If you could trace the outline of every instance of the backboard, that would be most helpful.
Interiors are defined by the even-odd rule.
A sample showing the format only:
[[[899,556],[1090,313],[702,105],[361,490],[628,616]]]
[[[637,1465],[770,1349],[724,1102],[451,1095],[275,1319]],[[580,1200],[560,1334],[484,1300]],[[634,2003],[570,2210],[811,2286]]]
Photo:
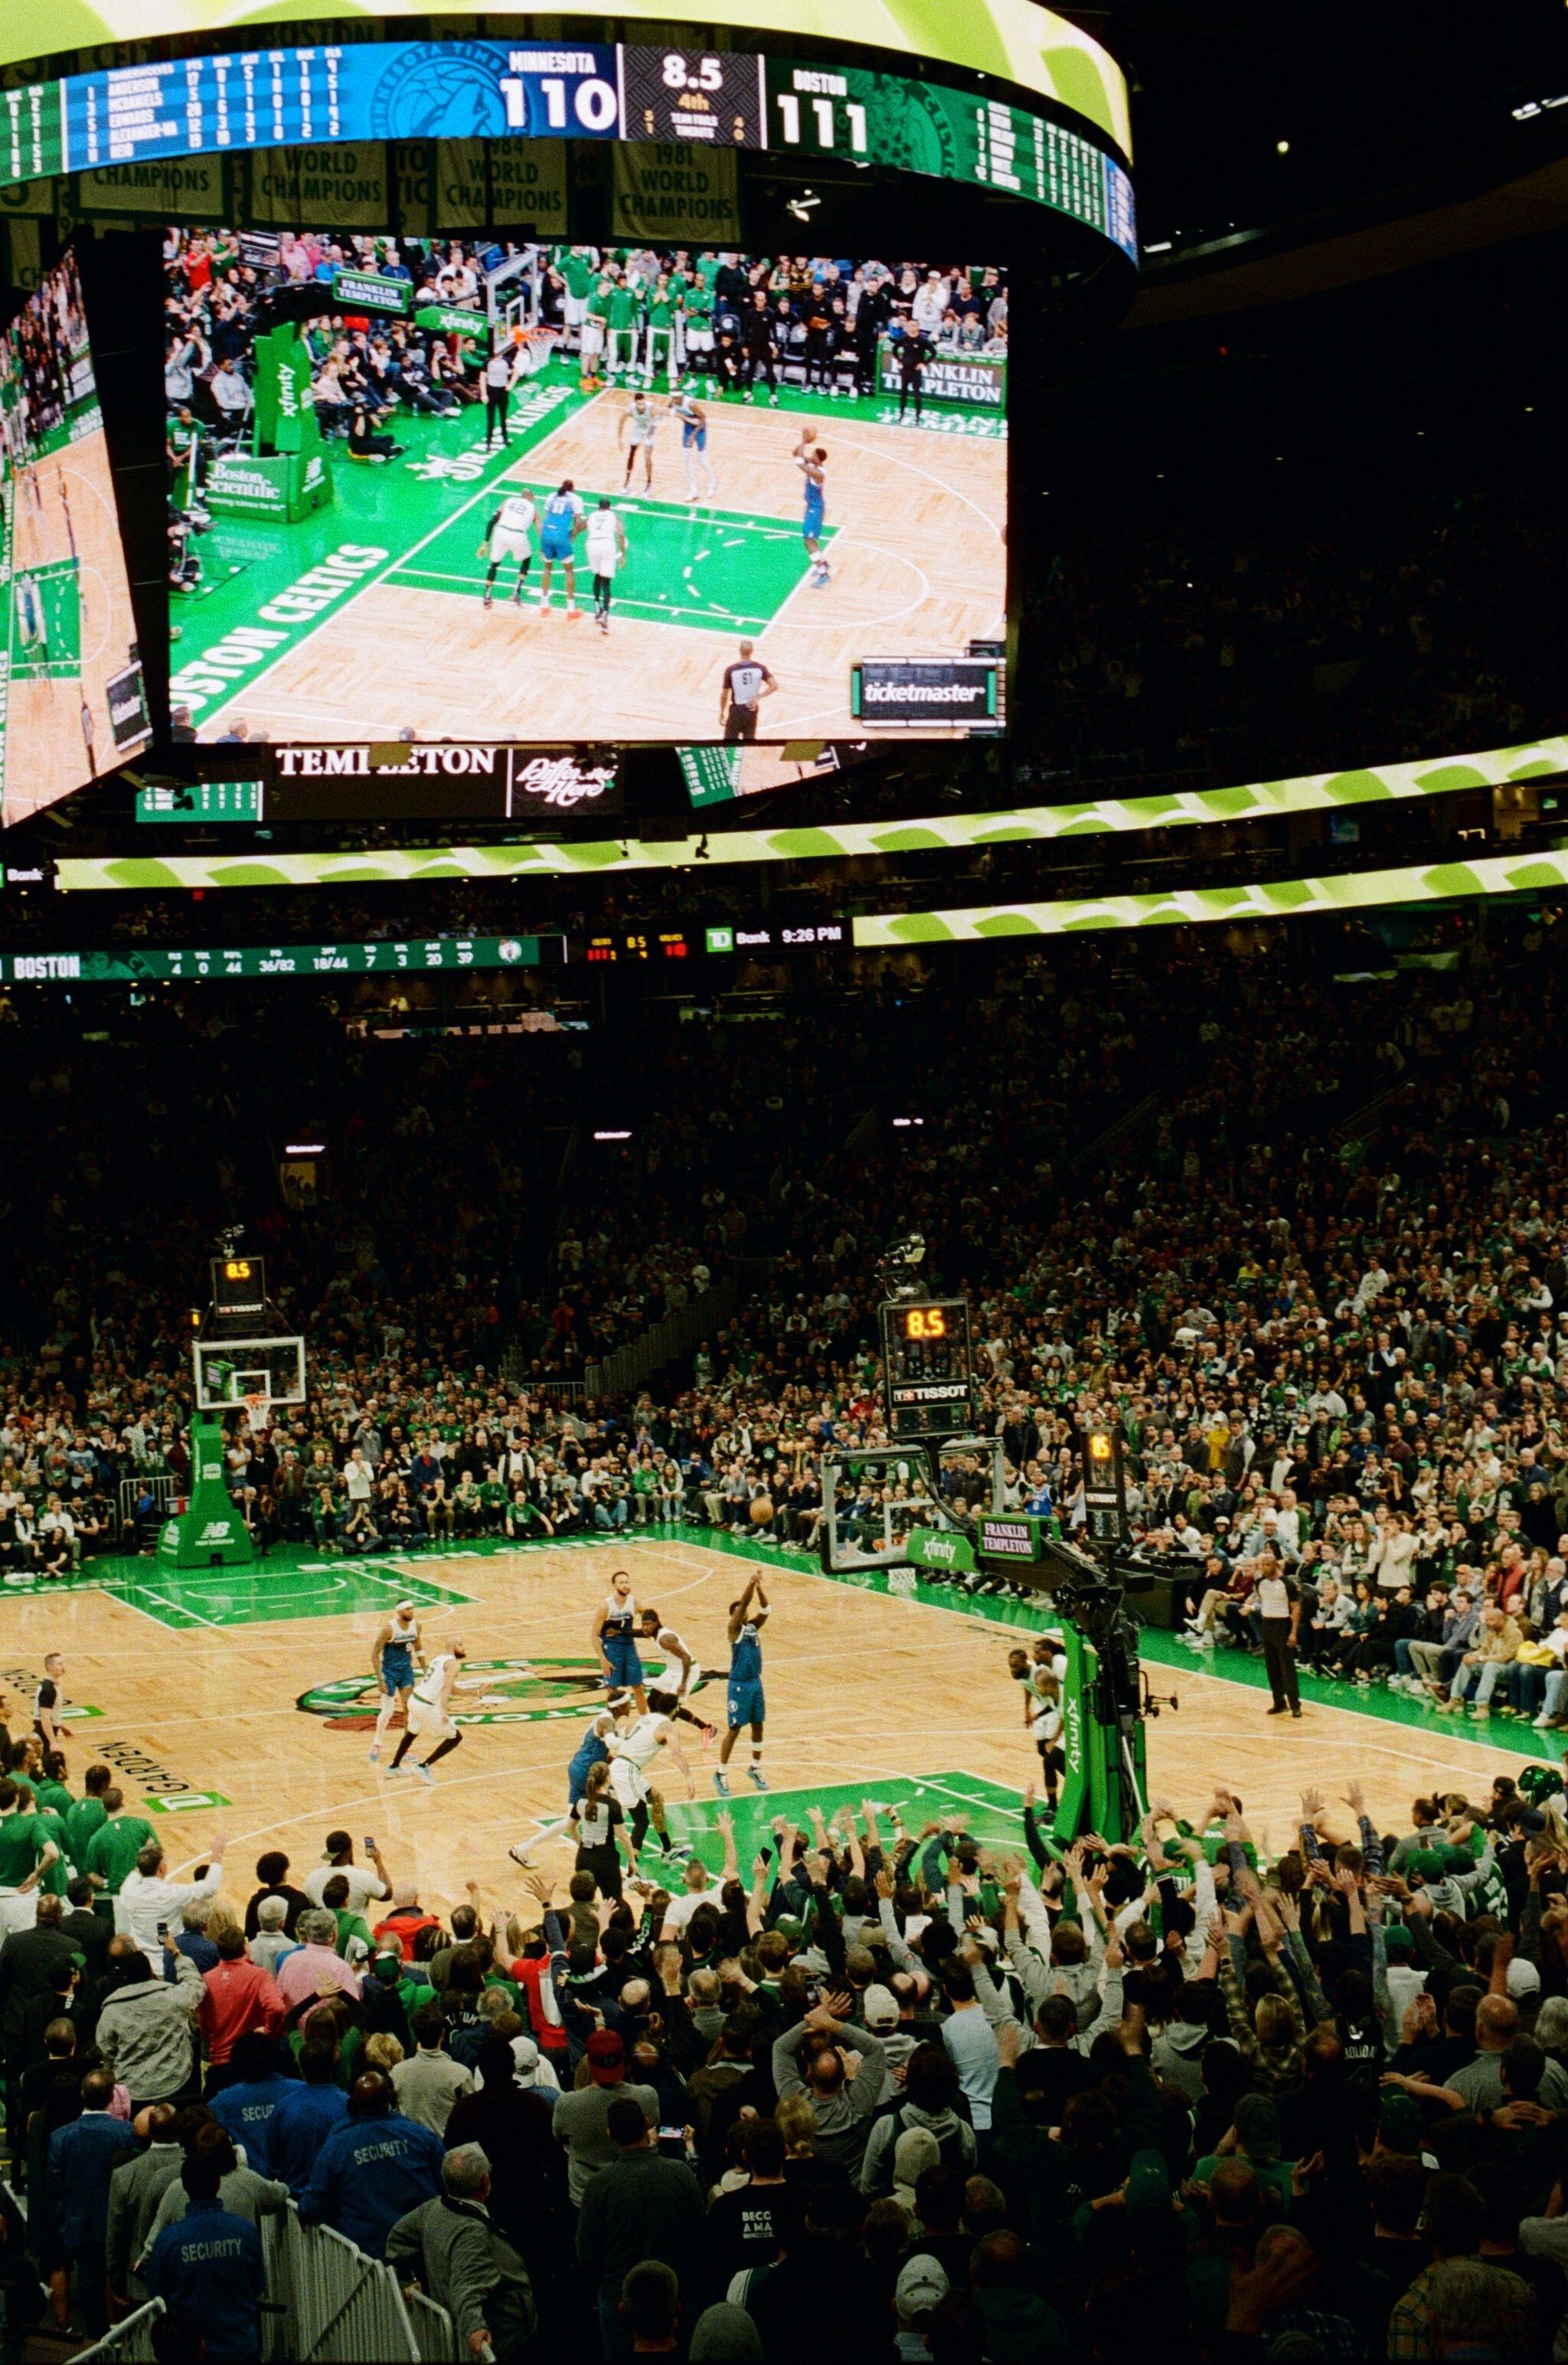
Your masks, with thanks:
[[[243,1406],[248,1398],[259,1398],[267,1404],[302,1405],[307,1399],[305,1344],[301,1336],[273,1336],[263,1338],[217,1338],[192,1341],[196,1409],[207,1412],[234,1410]]]

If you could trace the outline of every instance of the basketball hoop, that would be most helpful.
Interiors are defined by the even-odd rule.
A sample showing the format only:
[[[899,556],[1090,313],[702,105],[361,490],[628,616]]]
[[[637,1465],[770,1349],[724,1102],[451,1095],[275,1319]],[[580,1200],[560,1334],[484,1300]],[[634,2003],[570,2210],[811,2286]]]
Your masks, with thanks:
[[[560,338],[560,331],[551,323],[514,332],[514,341],[518,349],[518,375],[525,378],[536,375],[546,366]]]
[[[252,1436],[262,1436],[267,1426],[267,1412],[269,1400],[265,1395],[255,1393],[246,1393],[241,1399],[247,1427]]]

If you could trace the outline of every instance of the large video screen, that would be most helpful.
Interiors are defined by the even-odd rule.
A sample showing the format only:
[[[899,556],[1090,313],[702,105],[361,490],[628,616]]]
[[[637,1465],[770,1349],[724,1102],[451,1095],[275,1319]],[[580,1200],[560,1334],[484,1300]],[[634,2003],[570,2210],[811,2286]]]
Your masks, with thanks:
[[[512,245],[500,241],[170,230],[165,241],[174,733],[206,742],[463,740],[745,743],[996,732],[1002,725],[1006,588],[1007,286],[984,263]]]
[[[49,274],[0,338],[0,580],[5,602],[4,646],[0,656],[0,821],[9,827],[132,756],[150,734],[123,550],[78,274],[70,252]]]

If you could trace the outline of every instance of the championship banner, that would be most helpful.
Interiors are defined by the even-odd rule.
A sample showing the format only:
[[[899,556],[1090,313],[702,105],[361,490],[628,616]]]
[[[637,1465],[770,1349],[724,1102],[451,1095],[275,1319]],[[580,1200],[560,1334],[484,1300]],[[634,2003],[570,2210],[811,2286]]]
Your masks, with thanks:
[[[215,154],[186,159],[117,164],[84,172],[76,176],[75,199],[77,210],[85,218],[142,216],[162,222],[226,223],[231,212],[225,159]]]
[[[617,240],[726,247],[740,242],[738,179],[734,151],[675,140],[616,145],[612,151],[612,237]]]
[[[522,229],[542,239],[566,234],[567,150],[561,141],[442,140],[430,143],[435,159],[431,185],[433,231],[483,227],[492,223],[501,230]]]
[[[248,158],[250,185],[248,219],[293,228],[304,222],[326,220],[342,229],[386,230],[389,221],[386,151],[381,142],[356,146],[276,148],[255,152]]]

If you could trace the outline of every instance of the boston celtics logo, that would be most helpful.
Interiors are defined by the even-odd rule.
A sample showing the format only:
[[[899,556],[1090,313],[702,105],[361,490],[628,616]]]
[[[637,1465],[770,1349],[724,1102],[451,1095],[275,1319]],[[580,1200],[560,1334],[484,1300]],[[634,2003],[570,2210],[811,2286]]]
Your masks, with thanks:
[[[579,1656],[465,1660],[452,1702],[452,1714],[458,1726],[525,1723],[585,1716],[603,1705],[606,1696],[597,1660]],[[319,1684],[297,1698],[299,1710],[327,1720],[334,1730],[369,1730],[375,1721],[380,1698],[374,1680],[368,1674]]]

